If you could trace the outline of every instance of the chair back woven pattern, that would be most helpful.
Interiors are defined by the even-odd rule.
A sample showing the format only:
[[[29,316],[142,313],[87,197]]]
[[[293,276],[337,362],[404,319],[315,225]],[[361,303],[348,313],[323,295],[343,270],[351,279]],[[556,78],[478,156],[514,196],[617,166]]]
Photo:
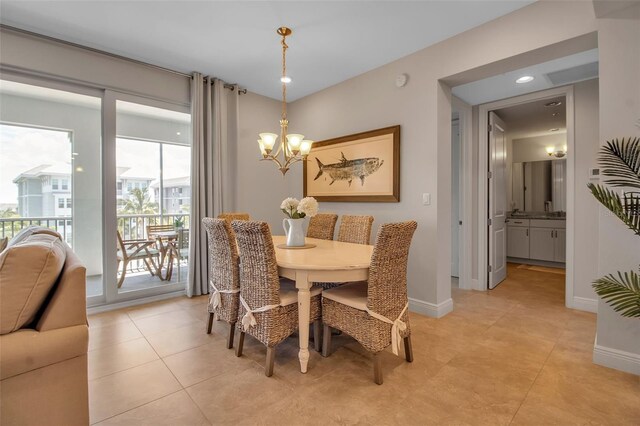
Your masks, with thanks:
[[[362,216],[342,215],[341,222],[338,233],[338,241],[343,242],[353,243],[367,245],[370,243],[370,237],[372,225],[374,220],[373,216]]]
[[[280,304],[279,290],[280,286],[275,251],[269,226],[266,222],[246,221],[233,221],[232,226],[235,231],[239,250],[240,264],[240,293],[251,309],[255,309],[267,305]]]
[[[383,224],[378,232],[369,270],[367,308],[394,321],[400,314],[408,301],[407,290],[407,267],[410,244],[418,224],[414,221],[407,222]]]
[[[338,215],[326,213],[320,213],[315,216],[310,218],[309,224],[306,237],[327,240],[333,240],[334,233]]]
[[[236,239],[230,224],[225,219],[204,218],[202,222],[208,237],[208,250],[209,278],[218,290],[235,290],[239,289],[239,272],[238,265],[239,257]],[[231,323],[235,323],[238,315],[239,293],[221,293],[221,304],[215,309],[215,313],[222,319]],[[209,311],[212,312],[211,305]]]
[[[218,215],[218,219],[223,219],[229,222],[230,223],[235,220],[249,221],[251,216],[247,213],[237,212],[229,212],[227,213],[222,213]]]

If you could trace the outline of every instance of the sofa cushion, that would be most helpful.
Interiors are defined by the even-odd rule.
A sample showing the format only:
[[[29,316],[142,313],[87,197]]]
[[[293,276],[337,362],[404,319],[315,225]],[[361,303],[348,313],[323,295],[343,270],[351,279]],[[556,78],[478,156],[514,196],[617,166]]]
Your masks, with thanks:
[[[17,330],[33,322],[43,302],[58,279],[63,267],[66,255],[65,244],[59,237],[48,233],[31,233],[23,238],[19,242],[12,244],[0,254],[0,334],[3,335]]]
[[[7,248],[18,244],[24,241],[32,235],[37,234],[44,234],[51,235],[57,237],[61,239],[61,235],[56,231],[42,226],[36,225],[31,225],[27,227],[20,230],[8,243]]]
[[[23,329],[15,332],[0,336],[0,379],[4,380],[10,377],[70,359],[87,353],[88,345],[88,328],[85,324],[41,332],[31,329]]]

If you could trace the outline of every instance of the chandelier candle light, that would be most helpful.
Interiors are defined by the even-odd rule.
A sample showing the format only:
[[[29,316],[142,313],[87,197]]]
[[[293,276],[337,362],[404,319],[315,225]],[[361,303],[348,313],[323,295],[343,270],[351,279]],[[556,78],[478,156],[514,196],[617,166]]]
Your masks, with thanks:
[[[282,87],[282,111],[280,123],[280,145],[275,153],[272,152],[277,140],[278,135],[274,133],[260,133],[258,143],[264,160],[270,160],[276,163],[284,177],[289,168],[289,166],[294,163],[306,159],[310,151],[313,141],[304,139],[304,135],[298,134],[288,134],[288,123],[286,105],[286,85],[291,82],[291,78],[286,74],[286,51],[288,47],[286,43],[286,37],[292,34],[291,28],[283,27],[279,27],[276,32],[282,37],[281,43],[282,47],[282,75],[281,79]],[[282,158],[279,157],[282,152]]]

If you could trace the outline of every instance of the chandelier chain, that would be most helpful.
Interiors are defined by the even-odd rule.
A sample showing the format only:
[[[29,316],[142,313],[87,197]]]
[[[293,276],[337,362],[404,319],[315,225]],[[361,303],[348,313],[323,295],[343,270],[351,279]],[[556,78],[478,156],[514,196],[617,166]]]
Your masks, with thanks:
[[[278,28],[276,32],[281,36],[282,56],[282,109],[280,123],[280,141],[277,150],[274,150],[278,135],[274,133],[260,133],[258,142],[262,155],[262,159],[272,161],[277,165],[283,176],[287,173],[291,164],[301,161],[306,161],[308,155],[311,149],[312,141],[304,139],[304,135],[298,134],[288,134],[287,103],[287,83],[291,81],[287,76],[286,57],[288,46],[286,42],[286,37],[292,33],[291,29],[283,26]]]
[[[283,100],[282,105],[282,119],[287,119],[286,102],[286,84],[284,80],[286,76],[286,51],[288,47],[286,43],[286,35],[283,34],[281,43],[282,45],[282,96]]]

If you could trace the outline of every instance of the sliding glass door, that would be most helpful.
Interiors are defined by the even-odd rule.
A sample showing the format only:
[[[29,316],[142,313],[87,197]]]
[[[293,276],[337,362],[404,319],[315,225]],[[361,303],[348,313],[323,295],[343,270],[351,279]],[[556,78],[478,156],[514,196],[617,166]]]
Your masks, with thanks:
[[[102,91],[93,90],[4,75],[0,83],[0,238],[7,237],[11,240],[20,230],[32,225],[40,225],[58,231],[87,267],[87,297],[90,302],[97,303],[103,300],[102,181],[101,152],[102,126],[101,119]]]
[[[94,89],[4,72],[0,85],[0,238],[13,238],[21,230],[31,225],[41,225],[58,231],[87,267],[87,303],[92,306],[183,291],[187,280],[191,189],[190,183],[191,125],[188,105],[171,104],[107,90]]]
[[[115,100],[116,131],[115,136],[115,162],[110,180],[115,190],[111,201],[115,203],[115,272],[107,284],[111,288],[107,291],[116,300],[121,300],[183,290],[187,279],[191,196],[190,175],[191,146],[190,141],[190,115],[176,108],[162,107],[155,101],[152,106],[148,102],[128,96],[116,95]]]

